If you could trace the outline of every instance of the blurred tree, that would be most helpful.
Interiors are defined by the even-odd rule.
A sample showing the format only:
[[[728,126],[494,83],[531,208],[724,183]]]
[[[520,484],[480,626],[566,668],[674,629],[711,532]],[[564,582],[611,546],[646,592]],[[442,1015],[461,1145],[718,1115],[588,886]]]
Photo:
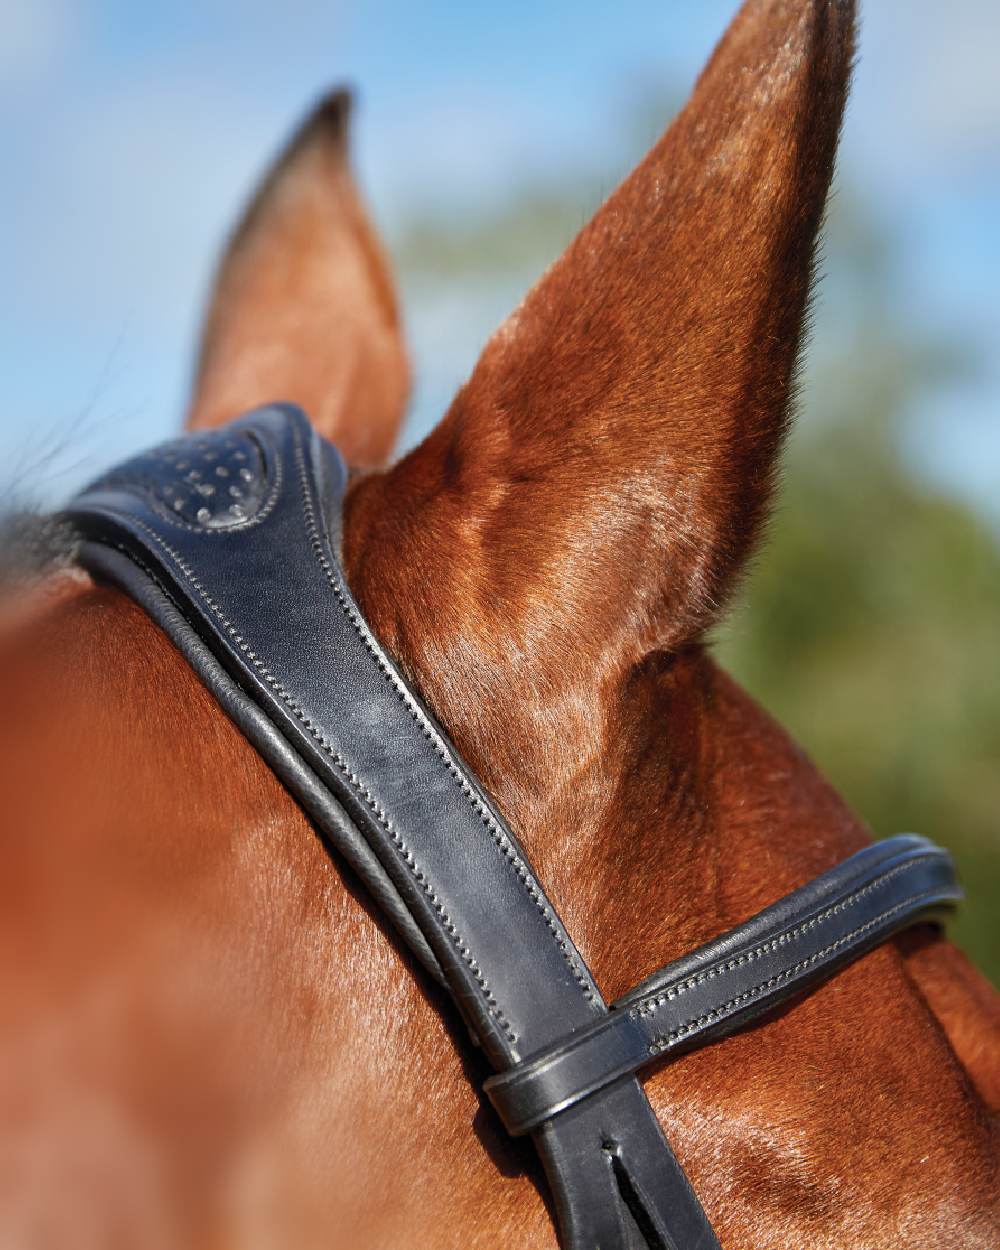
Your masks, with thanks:
[[[891,231],[880,224],[871,204],[843,190],[833,200],[808,367],[803,374],[801,414],[786,457],[786,475],[768,541],[715,642],[720,657],[752,694],[791,731],[876,834],[916,829],[954,849],[969,895],[952,932],[979,965],[1000,983],[1000,690],[996,643],[1000,618],[1000,546],[986,521],[960,500],[944,496],[921,475],[905,452],[913,413],[934,388],[975,366],[975,361],[914,321],[899,287]],[[478,300],[495,321],[569,240],[616,179],[591,170],[576,179],[514,188],[507,202],[484,215],[458,211],[414,222],[397,249],[404,283],[414,293],[415,319],[436,301],[454,310],[455,330],[437,340],[453,350]],[[644,138],[652,111],[645,101],[638,122]]]
[[[716,637],[720,658],[805,747],[846,798],[878,835],[915,829],[953,848],[969,893],[952,932],[995,983],[1000,978],[1000,673],[996,654],[1000,605],[1000,546],[988,523],[967,504],[939,492],[911,465],[905,453],[910,415],[929,390],[976,365],[962,350],[925,338],[909,324],[895,287],[890,236],[874,227],[869,213],[840,197],[827,233],[827,285],[804,390],[804,414],[787,449],[785,481],[769,536],[738,604]]]

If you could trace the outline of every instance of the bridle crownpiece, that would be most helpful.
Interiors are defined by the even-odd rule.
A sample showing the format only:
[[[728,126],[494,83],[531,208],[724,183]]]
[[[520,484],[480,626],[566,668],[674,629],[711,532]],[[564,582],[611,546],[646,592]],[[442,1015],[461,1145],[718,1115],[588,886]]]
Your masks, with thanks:
[[[719,1244],[634,1074],[651,1062],[721,1036],[809,988],[909,924],[937,915],[961,897],[947,853],[909,834],[868,847],[734,929],[659,971],[609,1008],[517,840],[491,799],[379,642],[351,595],[339,561],[342,498],[347,478],[339,453],[315,435],[301,411],[282,405],[257,410],[221,431],[199,433],[134,459],[89,487],[65,512],[81,535],[82,564],[121,587],[158,622],[336,851],[347,860],[431,976],[444,985],[496,1071],[486,1090],[511,1133],[532,1132],[553,1189],[564,1245],[572,1250],[710,1250]]]

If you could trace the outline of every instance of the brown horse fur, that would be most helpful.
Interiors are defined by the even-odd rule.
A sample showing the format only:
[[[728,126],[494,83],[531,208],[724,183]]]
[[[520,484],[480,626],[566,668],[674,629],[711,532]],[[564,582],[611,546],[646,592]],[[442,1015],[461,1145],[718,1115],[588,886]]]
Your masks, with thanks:
[[[509,817],[608,996],[861,846],[869,835],[786,736],[713,663],[698,641],[729,595],[764,520],[783,431],[852,55],[852,9],[847,0],[747,0],[673,127],[496,335],[438,430],[393,469],[358,478],[348,499],[344,561],[362,606]],[[115,591],[79,583],[5,632],[0,760],[6,817],[0,915],[0,1241],[9,1246],[464,1248],[554,1246],[555,1236],[529,1152],[505,1143],[473,1087],[484,1074],[443,1004],[331,860],[298,810],[155,627]],[[770,1021],[655,1071],[645,1084],[726,1250],[996,1248],[1000,1007],[992,991],[949,944],[930,929],[878,950]],[[302,400],[359,465],[385,457],[402,413],[407,371],[389,279],[344,167],[343,104],[335,101],[302,130],[259,195],[222,264],[190,419],[209,424],[272,396]]]
[[[381,465],[392,450],[409,387],[409,373],[391,277],[379,243],[362,206],[346,161],[350,96],[341,89],[324,100],[293,137],[237,226],[220,270],[206,318],[189,425],[212,426],[230,420],[245,408],[247,394],[280,396],[305,408],[330,440],[336,441],[354,467]]]

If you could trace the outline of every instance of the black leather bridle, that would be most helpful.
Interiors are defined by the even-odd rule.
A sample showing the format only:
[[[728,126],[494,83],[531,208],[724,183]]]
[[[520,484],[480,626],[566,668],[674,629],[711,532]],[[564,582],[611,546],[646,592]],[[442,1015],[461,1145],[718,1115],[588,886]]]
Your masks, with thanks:
[[[485,1089],[509,1133],[531,1133],[549,1177],[565,1247],[575,1250],[705,1250],[719,1243],[661,1129],[636,1075],[645,1065],[726,1034],[829,976],[905,926],[936,916],[961,898],[948,853],[908,834],[869,846],[734,929],[659,971],[609,1007],[513,835],[485,791],[373,634],[352,597],[338,559],[345,468],[338,452],[314,433],[302,413],[288,405],[255,411],[223,430],[195,434],[130,461],[88,488],[65,513],[82,536],[81,560],[90,570],[123,588],[170,636],[220,703],[337,851],[350,863],[430,975],[444,987],[495,1070]]]

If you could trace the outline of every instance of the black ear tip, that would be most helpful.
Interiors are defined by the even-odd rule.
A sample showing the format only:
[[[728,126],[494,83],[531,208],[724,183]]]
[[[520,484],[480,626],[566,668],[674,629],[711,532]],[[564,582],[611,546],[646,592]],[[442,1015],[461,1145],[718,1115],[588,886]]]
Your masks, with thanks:
[[[825,6],[828,26],[832,37],[842,50],[846,51],[849,56],[853,54],[857,37],[858,17],[856,0],[826,0]]]
[[[344,149],[347,147],[350,120],[354,105],[355,92],[347,85],[338,85],[321,98],[302,124],[290,145],[291,150],[297,150],[315,140]]]
[[[349,123],[354,104],[355,93],[351,87],[341,84],[334,88],[321,99],[315,108],[313,116],[317,124],[344,131]]]

